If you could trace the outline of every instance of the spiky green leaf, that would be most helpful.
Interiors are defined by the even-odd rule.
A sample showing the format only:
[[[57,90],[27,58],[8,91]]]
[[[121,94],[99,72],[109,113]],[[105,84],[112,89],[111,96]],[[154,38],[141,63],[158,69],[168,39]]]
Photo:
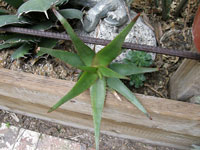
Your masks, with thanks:
[[[27,24],[30,22],[26,19],[21,17],[19,18],[15,15],[0,15],[0,27],[7,26],[5,25],[19,24]]]
[[[47,48],[41,47],[39,49],[38,56],[40,56],[44,54],[48,54],[57,58],[67,63],[68,64],[69,64],[74,67],[84,66],[84,64],[81,60],[79,56],[77,54],[61,50],[55,50]]]
[[[140,14],[138,14],[124,30],[112,41],[105,47],[96,54],[94,58],[93,64],[95,65],[99,65],[106,66],[110,63],[122,52],[121,48],[126,37],[132,28],[133,26],[136,22]]]
[[[32,46],[31,44],[23,44],[23,45],[19,47],[19,48],[15,50],[13,54],[12,53],[11,58],[12,60],[17,59],[21,57],[23,57],[30,52],[28,51],[31,50]]]
[[[110,68],[118,73],[122,75],[127,76],[134,74],[137,74],[146,73],[158,71],[158,68],[152,68],[138,67],[134,64],[126,64],[118,63],[114,63],[110,65]]]
[[[30,27],[30,29],[38,30],[42,31],[46,31],[46,30],[50,29],[55,26],[55,22],[54,24],[52,21],[44,21],[46,22],[37,23],[37,24]]]
[[[0,34],[0,40],[4,40],[4,41],[9,39],[12,38],[16,37],[17,35],[18,34],[6,33],[2,33],[4,34]]]
[[[19,7],[17,12],[18,16],[21,16],[22,14],[26,14],[30,12],[41,12],[45,13],[45,14],[47,17],[48,18],[47,10],[51,8],[54,4],[55,5],[62,3],[66,1],[69,1],[67,0],[29,0],[23,4]]]
[[[39,42],[40,39],[37,37],[25,35],[18,35],[14,36],[14,37],[9,39],[4,42],[6,43],[34,43]]]
[[[84,43],[75,33],[70,25],[67,21],[59,12],[54,9],[53,8],[54,13],[57,17],[58,19],[64,27],[67,32],[69,35],[76,49],[78,54],[83,62],[84,62],[86,66],[91,66],[93,58],[95,54],[95,52],[90,48],[86,45]]]
[[[22,0],[2,0],[4,1],[15,8],[17,8],[23,4],[25,2]]]
[[[22,44],[20,43],[2,43],[4,44],[0,44],[0,50],[4,49],[11,48],[19,46],[19,44]]]
[[[69,19],[80,19],[81,20],[83,16],[83,14],[80,10],[74,9],[61,9],[63,10],[59,10],[59,12],[64,18]]]
[[[38,42],[38,47],[52,48],[54,48],[58,42],[59,41],[55,39],[41,38],[39,44]]]
[[[129,79],[129,78],[122,75],[106,67],[100,66],[98,69],[101,73],[103,76],[108,77],[116,78],[125,79]]]
[[[56,5],[58,6],[63,5],[67,3],[68,3],[69,0],[61,0],[57,1]]]
[[[147,115],[147,117],[151,118],[147,111],[146,110],[143,106],[133,94],[123,83],[123,82],[116,78],[108,78],[107,81],[108,86],[113,89],[120,93],[122,95],[133,104],[146,115]]]
[[[96,150],[99,150],[99,142],[100,132],[101,116],[104,105],[105,98],[106,94],[106,81],[104,77],[101,79],[99,79],[91,86],[90,91],[91,100],[93,116],[93,120],[95,132],[95,136]]]
[[[80,78],[72,89],[58,102],[47,112],[51,112],[53,111],[66,102],[73,98],[77,96],[86,90],[96,81],[98,77],[97,74],[93,73],[84,72],[81,76]]]

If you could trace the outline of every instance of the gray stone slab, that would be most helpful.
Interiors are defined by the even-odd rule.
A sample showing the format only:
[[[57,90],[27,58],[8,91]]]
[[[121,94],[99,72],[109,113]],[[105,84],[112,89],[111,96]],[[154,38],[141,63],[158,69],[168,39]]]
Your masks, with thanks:
[[[86,146],[82,144],[68,140],[64,139],[51,136],[47,135],[42,135],[39,140],[38,145],[36,150],[86,150]]]
[[[19,129],[18,127],[10,126],[8,125],[10,124],[1,123],[0,130],[0,150],[12,150],[13,147],[15,143],[15,141],[17,137]]]
[[[40,133],[28,130],[21,128],[23,129],[20,129],[18,136],[16,140],[15,146],[14,146],[13,150],[35,150],[37,146],[38,141],[40,136]]]

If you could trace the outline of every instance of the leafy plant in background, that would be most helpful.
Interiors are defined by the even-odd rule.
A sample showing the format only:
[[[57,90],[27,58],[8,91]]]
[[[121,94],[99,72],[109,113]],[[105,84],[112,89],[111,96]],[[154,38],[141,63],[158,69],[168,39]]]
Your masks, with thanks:
[[[162,16],[163,20],[167,20],[168,19],[171,6],[172,0],[162,0]]]
[[[8,121],[6,124],[7,129],[8,128],[10,128],[10,123]]]
[[[8,10],[0,9],[0,27],[8,26],[12,25],[13,26],[18,26],[33,29],[46,31],[44,30],[55,29],[56,23],[56,19],[52,13],[49,9],[55,4],[58,8],[63,8],[67,4],[69,0],[29,0],[25,2],[22,0],[2,0],[17,9],[17,13],[13,14]],[[40,38],[36,38],[32,36],[22,36],[12,33],[5,33],[0,35],[0,40],[4,40],[0,44],[0,50],[4,49],[13,48],[17,48],[17,49],[10,58],[15,59],[26,56],[28,54],[38,46],[44,46],[48,48],[52,48],[56,46],[58,40],[52,39],[50,43],[49,39]],[[82,19],[83,13],[76,9],[61,9],[57,11],[59,11],[65,18],[70,19]],[[171,0],[162,0],[163,12],[163,18],[167,18],[170,10]],[[182,0],[178,8],[177,12],[180,12],[181,8],[187,3],[187,0]],[[159,5],[160,0],[155,0],[156,5]],[[131,0],[129,4],[135,0]]]
[[[23,0],[15,0],[17,1],[9,0],[2,0],[4,1],[15,8],[17,8],[21,6],[24,2]]]
[[[22,0],[3,0],[6,2],[10,5],[17,9],[17,13],[13,15],[7,10],[0,9],[0,27],[8,26],[10,25],[23,27],[37,30],[41,30],[45,31],[46,30],[53,29],[56,25],[57,21],[55,16],[53,14],[49,9],[54,5],[55,5],[59,8],[60,8],[68,3],[68,0],[30,0],[25,2]],[[2,33],[4,34],[0,34],[0,40],[4,40],[0,44],[0,50],[10,48],[17,48],[15,52],[13,53],[11,57],[12,59],[16,59],[24,56],[30,53],[30,51],[35,49],[38,46],[42,46],[48,48],[52,48],[56,46],[58,40],[52,39],[47,39],[30,36],[26,35],[27,36],[10,33]],[[71,19],[82,19],[82,12],[76,9],[61,9],[57,10],[66,18]]]
[[[167,20],[169,18],[170,8],[171,10],[171,5],[173,1],[171,0],[162,0],[162,16],[163,20]],[[173,14],[177,17],[178,17],[182,10],[185,6],[187,4],[188,0],[181,0],[179,4],[178,5],[175,10],[175,14]],[[154,0],[155,6],[158,7],[159,7],[160,0]]]
[[[123,83],[120,79],[129,79],[125,76],[140,73],[157,71],[157,68],[142,68],[138,67],[134,64],[116,63],[111,62],[122,52],[121,48],[126,36],[129,32],[139,16],[138,14],[133,20],[114,40],[101,50],[97,54],[90,48],[81,41],[75,33],[69,24],[61,14],[53,7],[53,11],[69,35],[76,49],[77,53],[73,53],[60,50],[55,50],[47,48],[39,47],[38,55],[40,56],[46,53],[58,58],[74,67],[75,67],[83,71],[79,79],[73,88],[60,100],[48,111],[52,112],[66,102],[77,96],[86,90],[90,88],[90,92],[94,125],[95,132],[95,136],[96,150],[99,150],[99,138],[100,134],[101,114],[103,109],[106,93],[106,86],[118,92],[126,98],[140,110],[146,115],[150,118],[150,117],[146,110],[133,94]]]
[[[132,51],[128,52],[125,59],[124,58],[124,63],[129,64],[133,64],[137,66],[138,67],[149,67],[153,62],[151,54],[145,52],[139,51]],[[143,73],[139,74],[135,74],[130,76],[130,80],[129,83],[132,87],[134,85],[135,88],[138,88],[143,86],[143,82],[147,79],[146,78]]]

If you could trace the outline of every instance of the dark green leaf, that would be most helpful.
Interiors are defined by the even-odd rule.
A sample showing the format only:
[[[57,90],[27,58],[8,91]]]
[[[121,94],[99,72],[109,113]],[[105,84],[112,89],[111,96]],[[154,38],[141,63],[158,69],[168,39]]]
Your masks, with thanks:
[[[58,58],[63,61],[69,64],[74,67],[84,66],[84,64],[81,60],[79,56],[77,54],[61,50],[55,50],[47,48],[41,47],[39,49],[38,56],[40,56],[44,54],[48,54],[57,58]]]
[[[77,96],[86,90],[97,80],[98,76],[96,74],[92,73],[84,72],[81,76],[80,78],[72,89],[58,102],[47,112],[51,112],[53,111],[66,102],[73,98]]]
[[[110,63],[122,52],[121,48],[125,39],[129,32],[130,31],[137,20],[140,14],[138,14],[126,28],[112,41],[105,47],[97,53],[94,59],[94,60],[93,64],[95,65],[99,65],[106,66]]]
[[[59,10],[59,12],[64,18],[69,19],[80,19],[81,20],[83,16],[83,14],[80,10],[74,9],[61,9],[63,10]]]
[[[15,8],[17,8],[25,2],[22,0],[2,0],[4,1]]]
[[[158,68],[152,68],[138,67],[134,64],[124,64],[118,63],[114,63],[110,65],[110,68],[118,73],[122,75],[127,76],[134,74],[138,74],[152,72],[158,71]]]
[[[90,91],[91,100],[93,115],[93,119],[95,132],[95,136],[96,150],[99,150],[99,142],[100,132],[101,116],[104,105],[105,98],[106,94],[106,81],[104,77],[101,79],[99,79],[91,86]]]
[[[68,3],[69,0],[60,0],[55,4],[59,6],[61,5],[65,5],[64,4]]]
[[[23,18],[19,18],[15,15],[0,15],[0,27],[7,26],[5,25],[19,24],[25,24],[29,23],[27,19]]]
[[[3,40],[7,43],[16,43],[17,41],[24,42],[39,42],[40,40],[40,38],[32,36],[19,34],[11,33],[2,33],[4,34],[0,34],[0,40]]]
[[[0,34],[0,40],[4,40],[5,41],[1,44],[9,44],[7,45],[11,44],[15,44],[28,43],[34,43],[39,42],[40,39],[37,37],[27,35],[13,34],[7,33],[5,34]]]
[[[54,9],[53,8],[54,13],[57,17],[58,19],[62,24],[69,35],[76,49],[78,54],[83,62],[84,62],[86,66],[91,66],[93,58],[95,54],[95,52],[90,48],[86,45],[84,43],[75,33],[72,28],[64,17],[58,12]]]
[[[7,43],[15,42],[16,41],[20,40],[22,42],[39,42],[40,40],[40,38],[32,36],[19,34],[11,33],[2,33],[4,34],[0,34],[0,40],[9,41]]]
[[[17,36],[17,34],[3,33],[4,34],[0,34],[0,40],[5,40],[3,41],[10,39],[11,38],[15,38],[13,37]]]
[[[4,9],[0,9],[0,15],[4,15],[9,14],[9,11],[8,11]]]
[[[78,79],[77,79],[78,81],[84,72],[82,70],[78,75]]]
[[[24,35],[18,35],[5,41],[5,43],[30,43],[30,42],[34,43],[39,42],[40,39],[36,37]]]
[[[44,31],[50,29],[55,26],[55,25],[56,24],[51,21],[44,21],[46,22],[38,23],[37,24],[30,27],[31,29]]]
[[[118,78],[123,79],[130,79],[126,77],[110,69],[106,67],[101,66],[101,67],[98,68],[102,75],[106,77]]]
[[[133,94],[123,83],[123,82],[118,79],[114,78],[108,78],[107,81],[108,86],[113,89],[120,93],[122,95],[127,99],[146,115],[151,119],[150,115],[148,114],[146,110],[143,106]]]
[[[13,54],[12,53],[11,58],[12,60],[17,59],[21,57],[24,57],[27,53],[28,55],[29,51],[32,47],[32,45],[28,44],[23,44],[23,45],[19,47],[19,48],[15,50]]]
[[[30,12],[44,12],[48,19],[48,17],[47,10],[51,8],[54,5],[62,3],[66,1],[67,0],[28,0],[28,1],[24,3],[24,4],[19,7],[18,12],[17,12],[20,17],[22,14],[26,14]]]
[[[40,39],[40,42],[38,43],[38,47],[52,48],[54,48],[56,45],[58,41],[59,40],[53,39],[44,38]]]
[[[15,38],[9,39],[6,41],[4,42],[7,43],[31,43],[29,42],[36,43],[38,41],[40,41],[34,38],[35,37],[31,37],[28,39],[24,38],[18,39],[20,38]]]
[[[0,44],[0,50],[10,48],[20,46],[18,45],[22,43],[13,43],[15,44],[11,43],[12,44],[8,43],[2,43],[4,44]]]

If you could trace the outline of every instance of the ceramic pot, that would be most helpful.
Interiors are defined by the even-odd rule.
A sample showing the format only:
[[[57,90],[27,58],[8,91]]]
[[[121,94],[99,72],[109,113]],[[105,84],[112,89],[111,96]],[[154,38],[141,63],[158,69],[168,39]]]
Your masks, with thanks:
[[[199,5],[196,15],[194,19],[193,25],[192,28],[192,32],[193,36],[194,44],[198,52],[200,52],[200,5]]]

